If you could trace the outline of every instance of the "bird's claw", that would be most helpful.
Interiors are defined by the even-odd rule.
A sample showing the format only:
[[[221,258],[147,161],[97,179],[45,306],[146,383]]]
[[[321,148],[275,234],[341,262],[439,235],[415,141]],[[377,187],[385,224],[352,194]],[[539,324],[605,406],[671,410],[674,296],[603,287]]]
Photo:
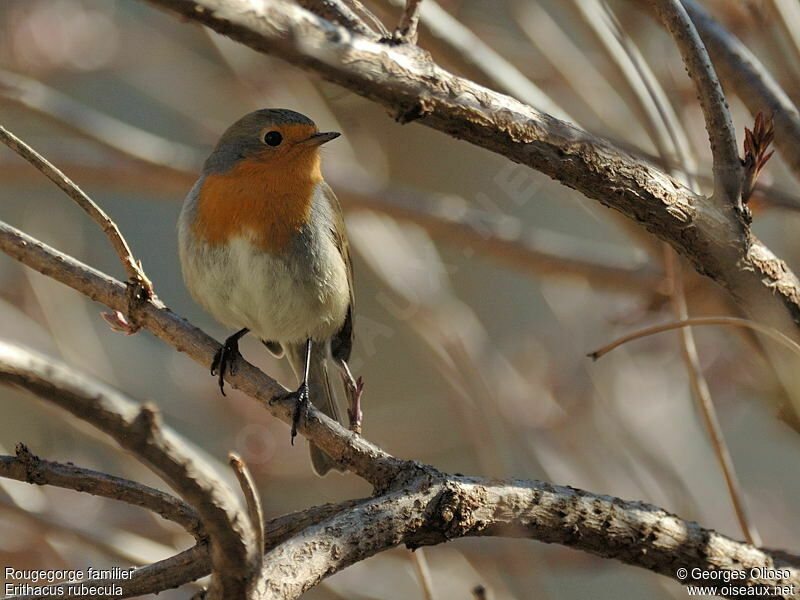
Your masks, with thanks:
[[[277,396],[271,399],[268,404],[272,405],[275,401],[294,399],[295,403],[292,419],[291,436],[291,444],[294,445],[294,439],[297,435],[297,428],[308,407],[309,401],[309,387],[307,382],[303,382],[297,390],[281,396]]]
[[[212,376],[218,376],[218,382],[220,390],[223,396],[226,396],[224,389],[224,377],[227,373],[233,375],[237,372],[237,361],[241,356],[238,347],[238,341],[229,339],[217,350],[211,365],[210,372]]]

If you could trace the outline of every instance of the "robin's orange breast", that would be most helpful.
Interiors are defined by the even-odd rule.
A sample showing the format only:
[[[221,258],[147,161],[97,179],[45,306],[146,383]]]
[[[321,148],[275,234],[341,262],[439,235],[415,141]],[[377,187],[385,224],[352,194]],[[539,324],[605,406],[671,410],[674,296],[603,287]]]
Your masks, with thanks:
[[[257,158],[250,158],[239,161],[236,166],[226,173],[206,175],[199,196],[195,221],[192,225],[192,233],[210,245],[221,245],[238,236],[247,236],[258,248],[275,253],[283,252],[292,237],[307,223],[310,216],[314,186],[322,180],[318,154],[313,152],[295,154],[277,163],[273,162],[267,164]]]

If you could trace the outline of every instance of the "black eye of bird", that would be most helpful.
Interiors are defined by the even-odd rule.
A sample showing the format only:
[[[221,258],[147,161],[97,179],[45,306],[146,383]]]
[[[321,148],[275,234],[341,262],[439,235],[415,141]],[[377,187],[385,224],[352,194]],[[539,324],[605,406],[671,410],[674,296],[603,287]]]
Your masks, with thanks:
[[[267,145],[275,147],[281,144],[283,137],[278,131],[270,131],[264,135],[264,141]]]

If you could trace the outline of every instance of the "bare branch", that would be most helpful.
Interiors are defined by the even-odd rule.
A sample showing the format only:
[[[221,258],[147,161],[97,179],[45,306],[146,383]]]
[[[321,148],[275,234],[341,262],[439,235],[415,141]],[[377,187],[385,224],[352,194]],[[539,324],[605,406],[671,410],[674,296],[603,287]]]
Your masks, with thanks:
[[[256,547],[260,550],[257,556],[259,569],[261,566],[261,561],[263,557],[262,549],[264,548],[264,520],[261,499],[251,473],[246,464],[240,456],[232,452],[229,456],[229,463],[233,470],[236,476],[244,495],[251,525],[255,534],[255,539]]]
[[[113,583],[122,587],[122,593],[118,598],[124,598],[156,593],[189,583],[207,575],[211,572],[211,564],[208,543],[200,542],[193,547],[174,556],[140,568],[133,571],[129,579],[121,580],[93,579],[80,582],[90,586],[103,586]],[[329,504],[310,508],[303,511],[282,516],[268,521],[265,525],[266,532],[265,549],[270,550],[306,528],[345,510],[352,509],[363,501],[357,500],[348,500],[337,504]],[[28,596],[13,596],[3,600],[34,600]],[[94,598],[105,600],[107,596],[84,596],[84,598]],[[75,596],[66,596],[55,600],[71,600]]]
[[[713,159],[714,187],[714,196],[718,203],[723,202],[741,208],[742,169],[736,142],[736,135],[724,95],[705,47],[686,11],[679,0],[657,0],[652,6],[665,28],[670,32],[678,47],[689,75],[696,87],[704,116]]]
[[[341,0],[298,0],[299,5],[316,14],[330,21],[338,24],[352,31],[363,35],[377,37],[374,32],[363,20],[356,12],[351,9]]]
[[[749,328],[765,335],[800,356],[800,345],[781,332],[773,328],[764,326],[756,322],[741,318],[722,316],[692,318],[656,326],[645,328],[619,338],[608,344],[588,354],[592,359],[596,360],[618,347],[628,342],[655,334],[680,328],[711,325],[728,325]]]
[[[574,120],[552,98],[514,65],[496,51],[465,25],[449,13],[435,0],[426,0],[420,7],[420,18],[432,35],[443,42],[449,50],[474,67],[481,76],[495,86],[521,101],[529,104],[537,109],[566,120]],[[405,6],[404,0],[390,0],[395,6]]]
[[[245,517],[239,514],[238,504],[226,486],[207,468],[199,457],[194,456],[178,436],[162,427],[155,409],[148,406],[138,407],[119,392],[87,377],[78,375],[63,364],[0,341],[0,381],[20,386],[57,405],[109,435],[165,480],[190,504],[196,509],[211,540],[211,553],[215,576],[211,586],[218,598],[243,598],[257,555],[252,530],[244,527]]]
[[[541,482],[514,480],[502,482],[443,474],[418,464],[418,476],[395,490],[363,503],[355,510],[344,511],[303,531],[267,554],[257,592],[265,599],[295,598],[330,574],[388,548],[403,544],[412,548],[439,543],[463,536],[499,536],[529,538],[551,543],[559,543],[607,558],[612,558],[676,578],[681,567],[688,569],[689,578],[679,580],[683,584],[693,584],[691,569],[747,570],[760,567],[787,569],[785,579],[750,579],[742,584],[752,586],[800,583],[800,572],[760,550],[679,518],[651,505],[617,499]],[[791,598],[788,592],[777,597]]]
[[[756,547],[761,546],[761,538],[748,513],[747,507],[738,477],[717,414],[710,390],[702,369],[692,328],[683,326],[679,330],[681,345],[681,352],[695,401],[699,409],[710,442],[723,474],[735,514],[747,542]],[[685,321],[689,316],[680,261],[670,248],[665,247],[665,259],[668,275],[673,282],[673,292],[671,296],[671,302],[674,314],[677,319]]]
[[[736,93],[754,117],[760,112],[773,115],[775,126],[775,143],[784,159],[791,168],[796,178],[800,178],[800,113],[792,101],[756,56],[739,40],[718,23],[702,6],[693,0],[682,0],[685,6],[706,45],[725,84]],[[636,0],[640,5],[645,6],[650,3],[641,0]]]
[[[79,467],[44,460],[32,454],[25,444],[19,443],[16,448],[16,457],[6,456],[0,457],[0,476],[39,485],[49,485],[83,492],[102,497],[118,500],[147,509],[168,520],[175,522],[197,539],[204,537],[204,531],[196,513],[191,506],[169,494],[148,486],[125,479]]]
[[[423,600],[435,600],[432,583],[430,569],[422,547],[411,552],[411,558],[420,587],[422,591]]]
[[[420,6],[423,0],[406,0],[406,4],[402,14],[401,19],[394,34],[396,40],[412,44],[416,44],[418,35],[417,31],[419,19]]]
[[[412,45],[391,47],[356,36],[283,0],[265,0],[256,7],[242,0],[148,0],[238,40],[255,49],[273,54],[333,81],[386,106],[402,121],[420,118],[422,123],[473,143],[541,171],[641,223],[691,261],[696,269],[726,287],[742,306],[763,321],[787,329],[787,315],[797,324],[800,320],[800,283],[792,272],[747,230],[745,223],[727,207],[721,207],[698,196],[656,168],[639,161],[605,141],[511,99],[444,71]]]

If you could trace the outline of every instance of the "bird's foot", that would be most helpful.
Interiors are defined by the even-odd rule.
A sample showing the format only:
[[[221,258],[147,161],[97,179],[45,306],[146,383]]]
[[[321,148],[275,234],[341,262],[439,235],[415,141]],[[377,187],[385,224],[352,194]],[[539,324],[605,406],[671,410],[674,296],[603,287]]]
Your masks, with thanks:
[[[308,383],[304,381],[296,391],[287,394],[274,397],[269,401],[270,405],[278,401],[293,399],[295,400],[295,404],[292,418],[291,435],[291,444],[294,445],[294,439],[297,435],[297,428],[301,419],[306,413],[309,403],[309,388]]]
[[[234,336],[230,336],[216,352],[210,368],[210,372],[212,376],[218,376],[218,382],[220,390],[223,396],[226,396],[224,389],[224,377],[226,373],[234,375],[237,369],[237,360],[242,357],[238,347],[238,337]]]

